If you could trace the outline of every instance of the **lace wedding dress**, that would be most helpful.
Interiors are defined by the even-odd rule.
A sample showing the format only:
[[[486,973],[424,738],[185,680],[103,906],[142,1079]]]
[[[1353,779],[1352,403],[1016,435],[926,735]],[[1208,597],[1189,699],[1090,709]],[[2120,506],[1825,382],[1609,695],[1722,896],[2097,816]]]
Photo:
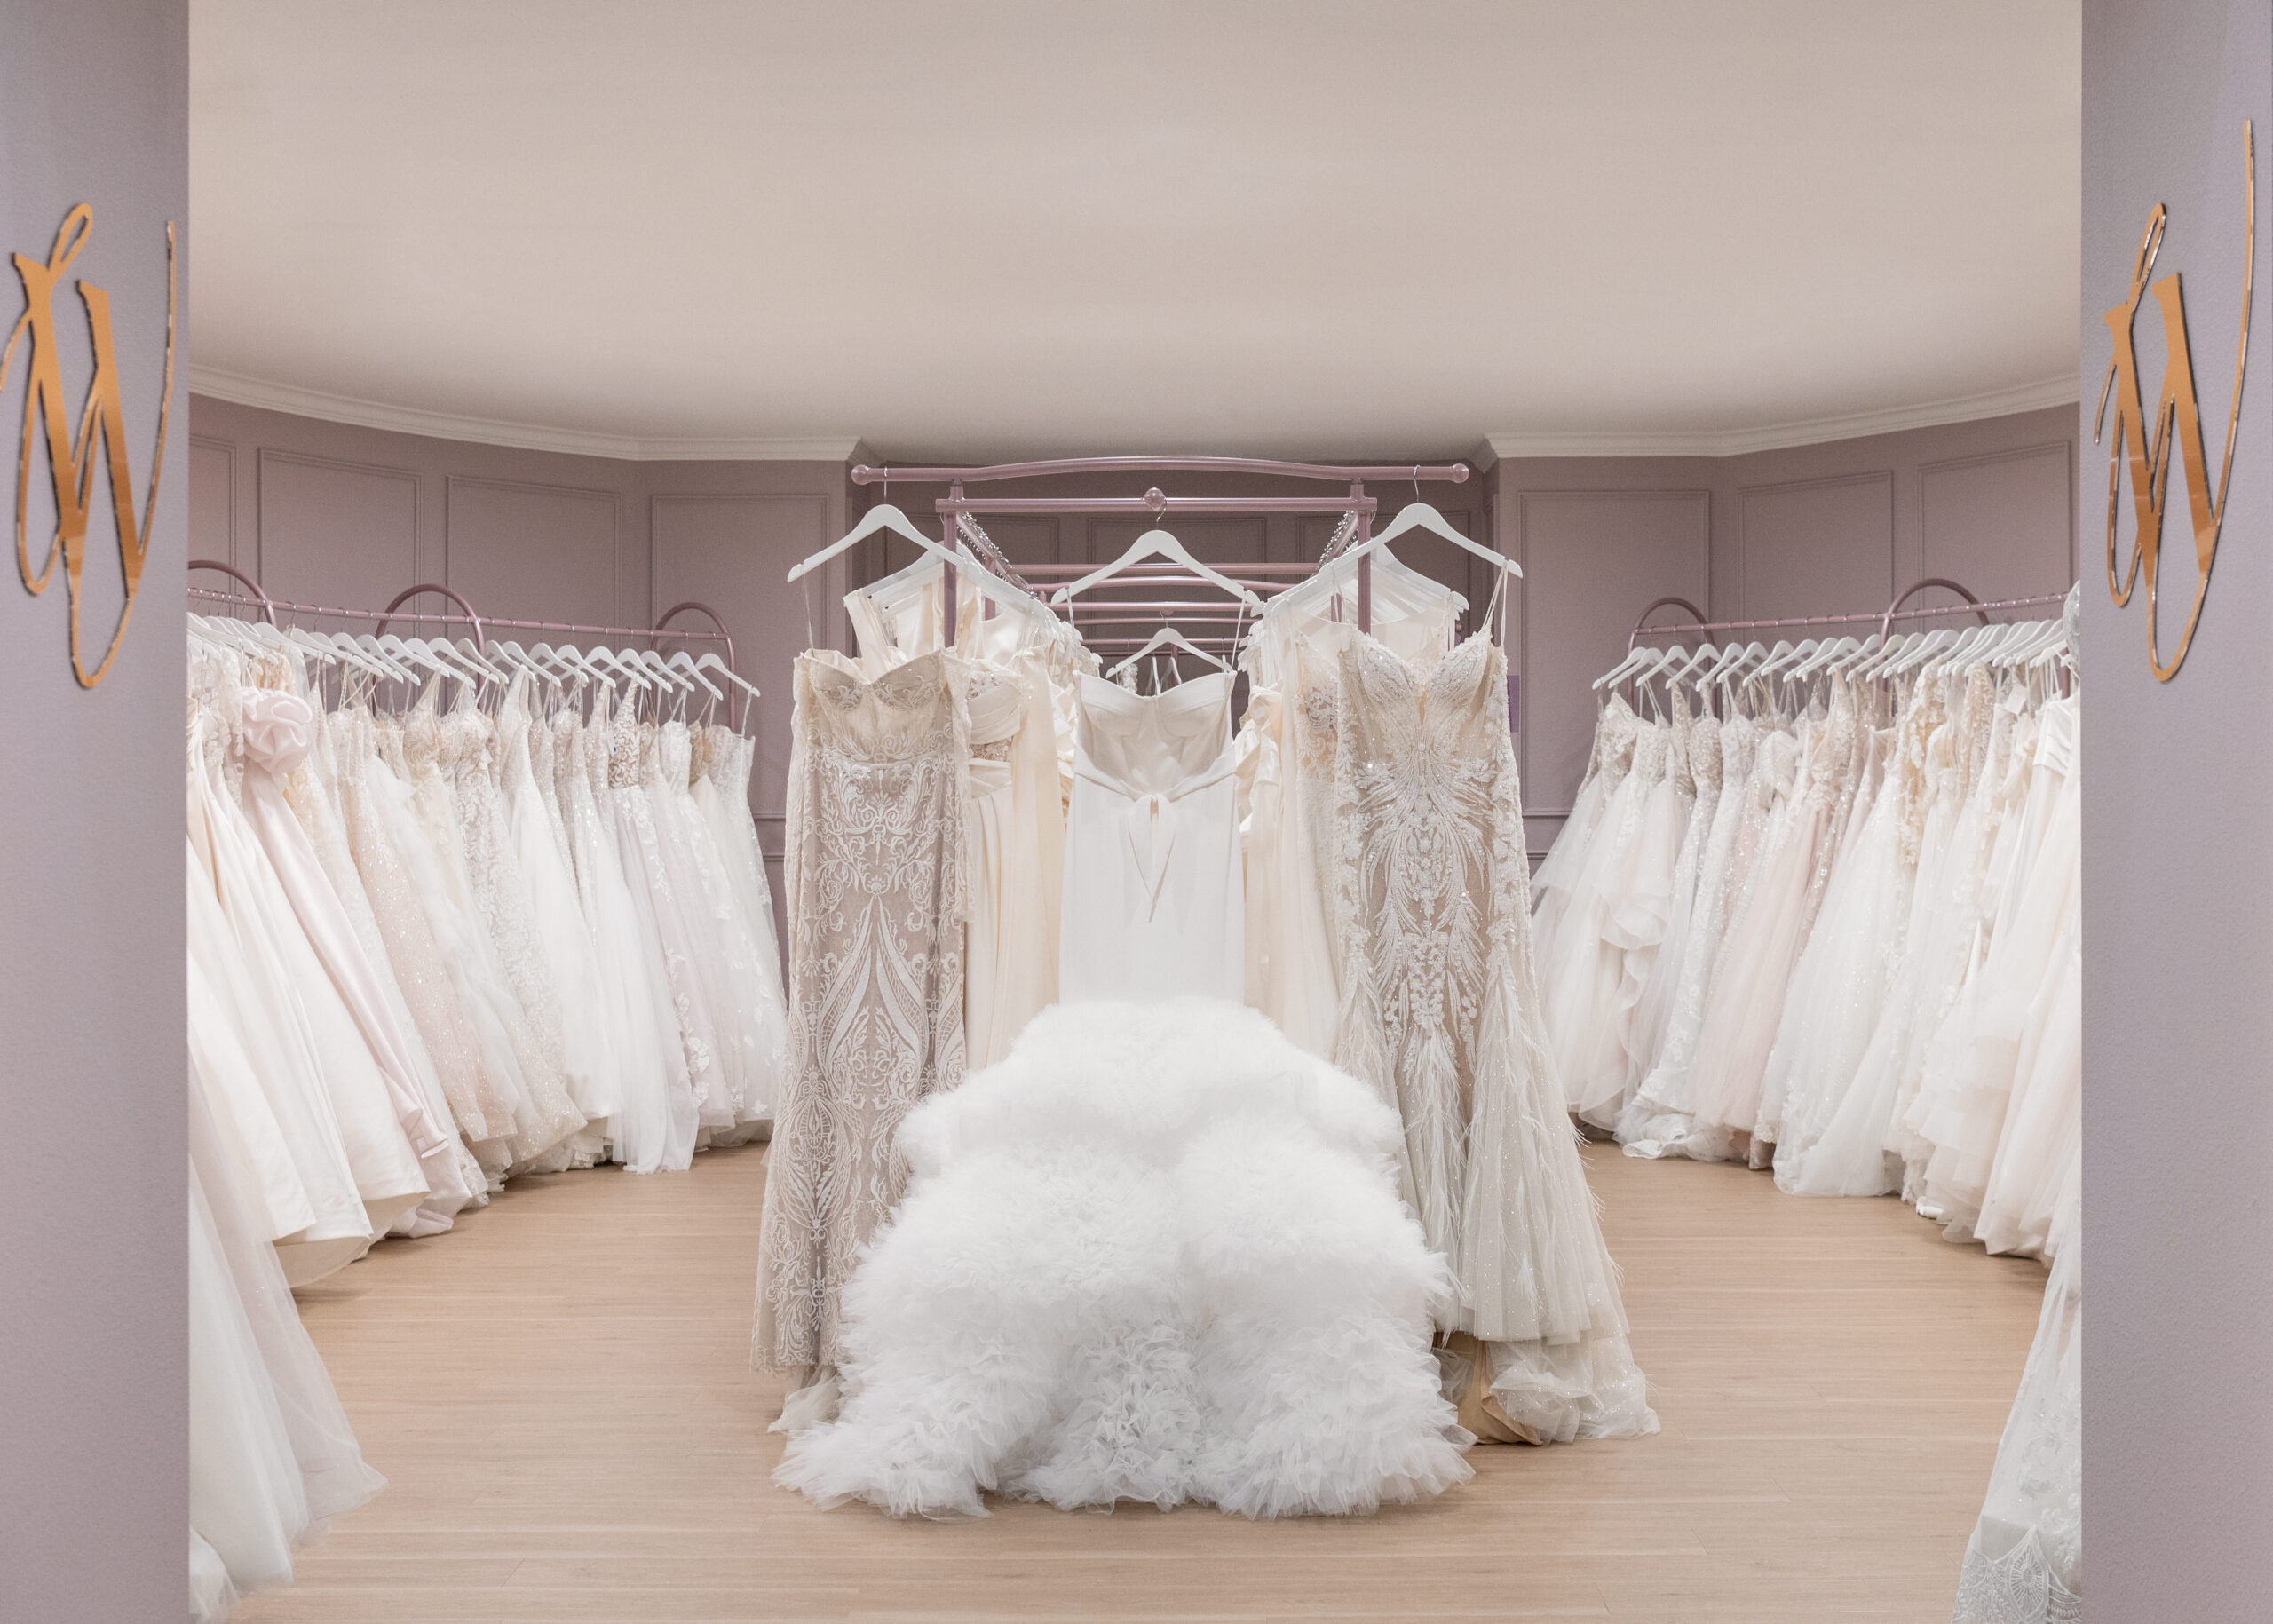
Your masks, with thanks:
[[[1485,1344],[1471,1396],[1504,1436],[1545,1441],[1652,1432],[1657,1423],[1627,1344],[1627,1320],[1540,1019],[1519,793],[1508,718],[1504,654],[1482,633],[1424,667],[1359,633],[1342,653],[1337,707],[1335,907],[1346,984],[1335,1035],[1335,1062],[1398,1106],[1403,1127],[1398,1176],[1430,1245],[1449,1261],[1459,1292],[1439,1325]]]
[[[2002,1438],[1986,1497],[1965,1554],[1952,1624],[2082,1624],[2081,1238],[2071,1210],[2063,1225],[2068,1234],[2047,1283],[2038,1329]]]
[[[964,693],[968,667],[950,654],[923,654],[867,682],[843,655],[820,650],[796,661],[784,872],[790,923],[788,1071],[773,1131],[762,1214],[752,1361],[759,1368],[834,1367],[844,1356],[841,1295],[862,1247],[902,1194],[908,1167],[893,1137],[908,1110],[930,1093],[955,1086],[963,1073],[962,943],[964,830],[969,724]],[[822,1369],[809,1385],[815,1392],[798,1409],[827,1410],[834,1377]]]

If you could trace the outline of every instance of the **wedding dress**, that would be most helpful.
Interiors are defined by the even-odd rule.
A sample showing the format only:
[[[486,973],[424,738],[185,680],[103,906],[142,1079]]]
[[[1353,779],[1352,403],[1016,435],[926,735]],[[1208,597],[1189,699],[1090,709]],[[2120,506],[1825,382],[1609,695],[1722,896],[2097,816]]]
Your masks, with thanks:
[[[661,1166],[677,1171],[690,1165],[701,1127],[732,1126],[736,1114],[699,962],[700,948],[693,937],[687,900],[677,889],[655,792],[660,778],[651,778],[654,741],[628,709],[607,719],[596,709],[592,726],[598,731],[620,855],[640,913],[640,936],[655,943],[659,971],[690,1093],[684,1098],[674,1096]]]
[[[1600,1128],[1613,1128],[1633,1084],[1638,1082],[1635,1057],[1645,1039],[1643,1005],[1675,917],[1676,869],[1696,795],[1690,761],[1691,730],[1685,701],[1675,694],[1671,721],[1664,727],[1664,757],[1643,802],[1631,858],[1603,921],[1602,939],[1619,955],[1621,978],[1610,1007],[1607,1050],[1591,1077],[1567,1078],[1576,1114]]]
[[[1291,1042],[1322,1058],[1330,1055],[1341,991],[1338,945],[1330,920],[1334,741],[1333,720],[1340,643],[1355,631],[1355,606],[1344,601],[1342,619],[1330,618],[1330,604],[1281,607],[1258,624],[1241,657],[1251,686],[1239,744],[1245,796],[1243,828],[1247,1002],[1271,1018]],[[1413,658],[1435,655],[1450,646],[1454,617],[1465,601],[1421,586],[1400,597],[1385,590],[1387,572],[1376,575],[1372,634]]]
[[[1290,1044],[1262,1015],[1221,998],[1057,1005],[1032,1021],[1005,1060],[911,1110],[898,1140],[914,1172],[905,1197],[843,1294],[843,1402],[837,1419],[793,1433],[775,1479],[825,1505],[857,1497],[897,1515],[985,1516],[984,1492],[1071,1508],[1199,1501],[1247,1517],[1366,1511],[1436,1493],[1471,1475],[1430,1343],[1430,1317],[1453,1284],[1396,1192],[1397,1114],[1360,1083]]]
[[[193,730],[191,766],[201,810],[192,829],[240,953],[238,962],[253,972],[246,1002],[262,1009],[281,1045],[275,1086],[301,1094],[315,1138],[343,1152],[365,1213],[362,1239],[346,1245],[297,1248],[287,1264],[296,1285],[306,1284],[350,1261],[429,1193],[425,1175],[398,1118],[384,1078],[302,929],[237,800],[226,792],[231,755],[220,743],[228,719],[216,717],[213,728]],[[226,701],[242,691],[225,682],[218,691]]]
[[[1750,1137],[1759,1126],[1762,1084],[1786,994],[1805,942],[1810,901],[1824,844],[1830,838],[1852,758],[1857,725],[1851,694],[1842,684],[1835,689],[1828,717],[1811,735],[1760,860],[1743,915],[1732,929],[1714,982],[1707,1023],[1700,1035],[1693,1109],[1698,1121],[1709,1127]],[[1774,757],[1778,772],[1789,754],[1779,749]],[[1778,733],[1770,743],[1786,745],[1786,736]]]
[[[1558,962],[1561,923],[1580,871],[1601,831],[1606,807],[1628,772],[1641,725],[1622,694],[1614,690],[1600,707],[1587,768],[1569,813],[1532,881],[1536,902],[1533,918],[1534,942],[1542,962],[1552,966]]]
[[[495,720],[473,706],[470,685],[461,685],[457,703],[439,725],[440,764],[449,782],[465,876],[519,1026],[517,1038],[529,1101],[539,1122],[515,1145],[517,1161],[536,1171],[557,1171],[569,1165],[574,1153],[570,1141],[587,1125],[570,1092],[560,1000],[537,940],[527,886],[512,853],[507,814],[497,777],[497,731]]]
[[[1952,1624],[2079,1624],[2082,1620],[2082,1248],[2071,1209],[2068,1227],[2072,1233],[2049,1275],[2037,1332],[2000,1446],[1987,1494],[1965,1552]]]
[[[1479,1398],[1507,1436],[1542,1441],[1644,1433],[1657,1427],[1628,1347],[1623,1309],[1542,1027],[1531,947],[1528,876],[1501,652],[1482,633],[1424,667],[1359,633],[1342,650],[1336,726],[1336,923],[1342,940],[1346,990],[1335,1032],[1335,1062],[1398,1106],[1404,1130],[1398,1174],[1431,1247],[1448,1259],[1459,1294],[1439,1324],[1485,1343]]]
[[[191,1063],[205,1087],[222,1132],[239,1151],[239,1163],[261,1204],[268,1240],[292,1243],[288,1256],[303,1282],[321,1278],[360,1255],[371,1238],[370,1224],[324,1097],[312,1086],[304,1034],[270,998],[275,984],[270,963],[247,955],[216,895],[210,842],[201,846],[196,804],[187,855],[186,910],[188,1041]],[[193,727],[193,762],[199,744]]]
[[[193,1538],[209,1557],[202,1604],[214,1620],[242,1593],[290,1580],[290,1548],[322,1535],[329,1519],[368,1501],[385,1480],[366,1464],[321,1360],[305,1330],[260,1215],[244,1195],[248,1179],[194,1078],[187,1111],[189,1181],[189,1503]]]
[[[845,1348],[841,1294],[862,1247],[900,1197],[908,1167],[893,1138],[904,1116],[923,1097],[960,1082],[963,1068],[962,930],[968,738],[967,666],[945,652],[918,656],[869,681],[835,651],[814,651],[796,662],[784,883],[790,904],[788,1063],[769,1154],[761,1224],[752,1359],[755,1367],[810,1371],[808,1407],[825,1412]]]
[[[754,741],[716,723],[705,729],[705,748],[692,796],[716,846],[728,897],[747,935],[748,962],[737,964],[738,993],[757,1042],[758,1055],[752,1080],[754,1120],[770,1123],[780,1097],[787,1038],[787,1017],[771,889],[748,801],[748,783],[755,749]]]
[[[1057,770],[1050,687],[1041,660],[1031,653],[1016,655],[1007,669],[975,667],[969,697],[970,804],[965,820],[968,932],[965,962],[966,1062],[975,1069],[1002,1059],[1028,1021],[1058,997],[1059,936],[1066,835]]]
[[[1725,718],[1718,731],[1722,758],[1721,790],[1703,850],[1689,931],[1659,1050],[1620,1123],[1619,1137],[1628,1154],[1649,1157],[1696,1153],[1707,1159],[1725,1153],[1722,1137],[1697,1129],[1692,1118],[1696,1063],[1710,988],[1738,885],[1740,838],[1756,811],[1753,779],[1760,730],[1752,718],[1739,711]]]
[[[487,1201],[487,1176],[463,1141],[438,1067],[414,1018],[392,963],[362,877],[355,866],[343,820],[345,802],[337,738],[318,715],[312,724],[312,747],[305,769],[283,780],[284,793],[355,939],[361,972],[368,976],[412,1076],[429,1119],[438,1127],[437,1141],[420,1153],[430,1192],[412,1212],[399,1219],[391,1232],[412,1237],[446,1232],[458,1211]],[[307,692],[304,678],[297,690]]]
[[[633,1172],[645,1174],[690,1164],[697,1129],[692,1088],[650,908],[630,885],[619,842],[606,754],[606,720],[585,725],[566,710],[553,719],[557,787],[574,860],[578,891],[598,964],[612,1050],[619,1063],[620,1105],[608,1122],[612,1158]]]
[[[358,706],[335,711],[329,728],[338,762],[339,804],[347,842],[394,977],[469,1153],[486,1174],[505,1166],[514,1116],[514,1095],[501,1075],[490,1070],[479,1030],[465,1002],[459,977],[422,893],[421,873],[437,895],[440,885],[411,809],[411,793],[379,753],[379,725],[368,709]]]
[[[511,852],[527,901],[527,921],[534,945],[541,954],[559,1013],[564,1081],[569,1098],[587,1122],[572,1164],[588,1167],[599,1158],[606,1121],[622,1108],[620,1070],[609,1026],[604,1018],[598,970],[573,875],[539,788],[532,749],[531,678],[524,671],[509,685],[496,718],[502,804]],[[543,735],[549,753],[552,735],[548,728]]]
[[[1617,912],[1637,885],[1643,863],[1648,812],[1667,772],[1671,732],[1664,722],[1641,724],[1633,745],[1630,766],[1604,804],[1599,828],[1572,882],[1563,916],[1556,927],[1556,955],[1541,980],[1542,1011],[1556,1065],[1575,1109],[1623,1092],[1627,1058],[1619,1040],[1619,1015],[1626,992],[1626,960],[1630,945],[1654,947],[1663,929],[1662,898],[1652,897],[1651,907],[1634,909],[1621,928]],[[1662,881],[1669,892],[1672,851],[1666,850]],[[1664,831],[1651,831],[1660,844]]]
[[[1689,780],[1690,803],[1674,865],[1665,933],[1650,962],[1646,983],[1635,1007],[1627,1042],[1628,1074],[1615,1129],[1632,1119],[1642,1085],[1662,1051],[1690,937],[1695,923],[1699,883],[1706,846],[1722,794],[1719,718],[1707,709],[1686,722],[1683,759]]]
[[[1232,677],[1218,672],[1145,698],[1096,677],[1082,677],[1077,717],[1075,780],[1066,825],[1058,977],[1060,1000],[1154,1000],[1184,994],[1227,997],[1245,985],[1243,874],[1239,842],[1235,756],[1229,716]]]

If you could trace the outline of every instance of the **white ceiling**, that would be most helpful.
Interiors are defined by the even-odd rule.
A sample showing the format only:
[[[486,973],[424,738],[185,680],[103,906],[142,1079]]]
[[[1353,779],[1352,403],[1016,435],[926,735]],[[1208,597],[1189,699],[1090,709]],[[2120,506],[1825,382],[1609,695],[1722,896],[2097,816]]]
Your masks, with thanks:
[[[856,438],[896,458],[1187,450],[1303,456],[1458,454],[1493,434],[1501,449],[1727,450],[2054,403],[2076,394],[2080,44],[2073,0],[1557,4],[718,4],[543,0],[193,0],[191,340],[194,386],[234,398],[392,426],[632,456],[837,455]]]

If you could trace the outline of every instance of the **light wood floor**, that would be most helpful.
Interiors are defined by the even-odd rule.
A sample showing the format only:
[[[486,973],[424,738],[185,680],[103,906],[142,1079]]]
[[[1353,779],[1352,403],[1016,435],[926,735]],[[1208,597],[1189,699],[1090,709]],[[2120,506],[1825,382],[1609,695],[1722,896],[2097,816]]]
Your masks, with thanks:
[[[702,1155],[691,1174],[640,1178],[605,1170],[520,1182],[449,1236],[389,1244],[304,1298],[303,1309],[370,1459],[392,1485],[303,1557],[298,1587],[248,1602],[240,1617],[255,1621],[1137,1619],[1605,1618],[1621,1620],[1946,1620],[1960,1557],[2032,1330],[2044,1279],[2038,1266],[1952,1246],[1897,1201],[1796,1200],[1738,1168],[1634,1161],[1598,1145],[1587,1153],[1664,1431],[1640,1441],[1476,1450],[1477,1478],[1430,1503],[1359,1519],[1248,1524],[1204,1509],[1096,1516],[1008,1505],[986,1522],[896,1524],[859,1505],[821,1513],[770,1483],[781,1384],[744,1367],[764,1159],[759,1147]]]

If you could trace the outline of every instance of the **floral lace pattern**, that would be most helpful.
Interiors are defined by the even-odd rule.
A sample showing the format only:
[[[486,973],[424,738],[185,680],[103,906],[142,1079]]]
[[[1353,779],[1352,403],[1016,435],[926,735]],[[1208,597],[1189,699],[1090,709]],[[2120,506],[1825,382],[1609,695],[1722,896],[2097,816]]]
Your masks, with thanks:
[[[967,667],[950,654],[920,655],[868,683],[826,653],[797,661],[784,859],[790,933],[788,1057],[764,1196],[753,1361],[760,1368],[835,1365],[842,1355],[839,1295],[863,1245],[899,1198],[909,1171],[892,1138],[907,1111],[925,1096],[960,1082],[963,1066],[963,827],[968,754]]]

